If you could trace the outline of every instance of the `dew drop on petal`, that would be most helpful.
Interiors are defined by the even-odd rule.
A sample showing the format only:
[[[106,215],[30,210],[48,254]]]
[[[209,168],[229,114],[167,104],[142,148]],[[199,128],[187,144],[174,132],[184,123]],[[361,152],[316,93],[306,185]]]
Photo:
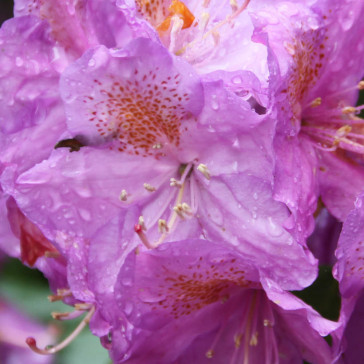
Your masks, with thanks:
[[[242,79],[241,76],[234,76],[232,79],[232,83],[235,84],[240,84],[242,83]]]

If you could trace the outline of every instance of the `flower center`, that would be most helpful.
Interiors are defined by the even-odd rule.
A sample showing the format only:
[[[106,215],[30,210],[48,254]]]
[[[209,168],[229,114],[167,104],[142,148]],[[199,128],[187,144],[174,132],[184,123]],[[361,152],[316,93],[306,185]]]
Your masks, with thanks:
[[[233,20],[243,12],[251,0],[244,0],[241,6],[237,0],[222,1],[219,6],[213,5],[210,8],[210,0],[198,1],[189,1],[189,8],[184,2],[177,0],[168,1],[160,0],[136,0],[138,12],[157,30],[162,41],[169,51],[177,55],[181,55],[191,48],[195,48],[198,54],[196,57],[200,57],[201,53],[211,53],[215,52],[215,47],[219,42],[220,36],[219,31],[222,26],[233,26]],[[189,55],[186,55],[190,62],[196,56]],[[231,8],[231,12],[225,10]]]
[[[197,186],[193,175],[194,165],[193,163],[179,165],[178,172],[180,176],[178,180],[173,177],[170,180],[170,187],[172,190],[167,204],[163,205],[161,209],[148,221],[148,227],[145,223],[144,216],[140,216],[138,222],[135,226],[134,229],[141,241],[147,249],[151,249],[155,248],[164,242],[167,237],[176,227],[179,221],[185,220],[194,216],[197,210],[196,193]],[[152,243],[149,239],[146,232],[156,224],[160,235],[158,239]],[[201,164],[195,169],[206,178],[207,178],[200,170],[202,165],[206,169],[205,174],[209,172],[206,166]],[[170,203],[175,196],[175,201],[173,206],[170,210]],[[147,185],[143,187],[150,191],[151,186]],[[169,216],[168,220],[161,217],[166,215]],[[186,192],[187,188],[189,191],[189,196]],[[186,202],[187,200],[190,204]]]
[[[364,89],[364,81],[350,89],[342,90],[336,93],[329,94],[324,97],[318,97],[313,100],[310,96],[322,73],[323,60],[327,57],[325,53],[327,40],[326,29],[318,31],[310,30],[298,36],[290,43],[285,44],[286,49],[291,56],[294,64],[292,72],[289,76],[287,89],[281,91],[288,96],[291,112],[291,123],[300,131],[300,135],[312,142],[316,148],[327,151],[334,151],[340,149],[360,154],[364,154],[364,121],[356,116],[364,107],[355,107],[347,106],[338,101],[338,96],[357,89]],[[281,109],[285,111],[285,105]]]

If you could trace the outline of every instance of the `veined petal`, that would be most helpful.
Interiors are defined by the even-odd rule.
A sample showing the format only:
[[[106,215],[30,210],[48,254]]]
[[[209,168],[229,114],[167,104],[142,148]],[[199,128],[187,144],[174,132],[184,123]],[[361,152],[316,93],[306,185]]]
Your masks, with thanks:
[[[36,222],[45,228],[53,235],[55,230],[70,231],[88,236],[107,222],[109,218],[117,214],[117,211],[131,203],[138,203],[151,198],[153,193],[147,190],[144,185],[146,183],[158,189],[161,185],[168,181],[170,176],[178,169],[178,164],[167,160],[159,161],[153,158],[141,159],[144,163],[130,155],[106,149],[97,149],[85,147],[79,151],[71,153],[67,150],[56,150],[48,160],[44,161],[20,176],[16,182],[15,189],[15,197],[22,210]],[[43,206],[39,210],[38,206]]]

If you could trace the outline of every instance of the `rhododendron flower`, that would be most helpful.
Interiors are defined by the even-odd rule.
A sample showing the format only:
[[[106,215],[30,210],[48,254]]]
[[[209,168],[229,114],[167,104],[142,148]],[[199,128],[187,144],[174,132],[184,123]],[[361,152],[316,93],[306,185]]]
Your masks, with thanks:
[[[203,236],[210,239],[223,238],[238,249],[252,256],[259,254],[266,257],[265,268],[278,267],[270,270],[286,289],[301,288],[311,283],[316,273],[316,263],[308,253],[298,245],[282,226],[289,215],[285,206],[273,200],[271,187],[273,163],[270,157],[273,125],[271,118],[256,113],[248,103],[224,89],[221,81],[201,82],[190,66],[178,58],[170,56],[163,47],[146,39],[137,39],[122,49],[116,51],[98,47],[88,52],[62,74],[61,87],[68,119],[67,124],[69,132],[85,146],[76,152],[58,149],[46,160],[21,175],[15,183],[6,185],[26,215],[39,225],[48,238],[57,239],[58,233],[74,234],[89,240],[112,217],[119,215],[121,209],[137,208],[140,216],[128,226],[128,233],[136,231],[128,249],[134,248],[139,237],[147,248],[158,246],[165,241],[195,236]]]
[[[334,276],[339,282],[340,291],[342,296],[342,303],[340,317],[340,321],[342,325],[335,334],[336,342],[336,347],[338,354],[343,353],[337,363],[359,363],[363,357],[364,353],[363,347],[360,339],[364,321],[363,302],[364,304],[364,207],[363,202],[364,196],[362,193],[355,202],[355,207],[350,213],[344,223],[342,232],[338,243],[338,247],[336,253],[337,261],[334,271]]]
[[[362,120],[355,115],[362,109],[354,107],[358,93],[359,83],[364,73],[364,66],[362,54],[364,48],[362,15],[364,10],[363,5],[360,1],[352,2],[330,1],[332,2],[318,2],[310,7],[295,3],[272,7],[269,12],[256,13],[256,38],[268,44],[271,51],[275,56],[270,59],[272,69],[278,65],[279,74],[272,81],[272,87],[277,89],[275,96],[275,105],[278,111],[277,135],[275,141],[275,150],[277,158],[275,196],[280,201],[286,202],[293,214],[292,227],[288,225],[302,241],[312,232],[313,224],[312,215],[316,208],[318,193],[331,213],[340,220],[344,220],[353,205],[355,198],[364,185],[362,165],[359,161],[363,152]]]
[[[156,249],[135,254],[131,253],[126,260],[120,272],[115,292],[118,305],[130,323],[115,322],[112,334],[111,352],[114,362],[140,363],[144,362],[155,363],[284,363],[300,362],[303,358],[313,363],[331,363],[330,349],[323,337],[339,325],[324,319],[310,307],[291,294],[283,291],[272,281],[266,278],[259,268],[260,256],[254,260],[235,251],[228,245],[199,240],[188,240],[164,244]]]
[[[261,44],[252,42],[253,25],[249,13],[251,8],[249,0],[227,1],[214,0],[204,1],[188,0],[184,1],[176,0],[147,1],[143,0],[128,1],[122,0],[117,3],[125,14],[128,22],[140,26],[146,22],[157,34],[148,36],[155,38],[159,38],[169,51],[185,59],[200,73],[207,73],[215,71],[251,71],[263,82],[268,82],[267,49]],[[234,75],[227,82],[239,87],[241,77]],[[264,3],[257,6],[264,7]],[[245,56],[249,52],[249,57]]]
[[[364,6],[360,1],[314,1],[184,0],[16,0],[15,17],[0,29],[0,148],[0,248],[43,272],[50,282],[52,301],[61,300],[75,308],[72,312],[52,314],[57,319],[70,319],[86,314],[72,334],[54,348],[40,348],[37,335],[27,338],[27,345],[40,354],[56,353],[74,338],[87,323],[117,363],[300,363],[303,359],[318,364],[355,360],[362,355],[354,340],[362,315],[361,252],[362,196],[357,200],[355,209],[349,214],[356,196],[363,190],[363,123],[357,116],[362,107],[354,107],[359,89],[363,89],[364,57],[351,58],[351,53],[362,54],[364,47],[362,15]],[[307,247],[313,247],[321,261],[331,262],[330,252],[323,245],[319,228],[312,246],[305,244],[312,231],[319,196],[330,213],[345,224],[337,252],[336,274],[343,298],[342,312],[338,324],[324,319],[316,311],[288,291],[307,288],[317,276],[317,261]],[[317,220],[327,232],[328,220],[323,211]],[[333,349],[322,337],[333,333]]]

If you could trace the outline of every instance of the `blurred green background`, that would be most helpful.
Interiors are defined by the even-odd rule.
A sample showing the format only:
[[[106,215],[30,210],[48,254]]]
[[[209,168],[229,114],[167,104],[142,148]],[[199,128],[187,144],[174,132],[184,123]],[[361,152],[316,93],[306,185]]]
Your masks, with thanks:
[[[11,302],[22,311],[26,313],[31,317],[38,320],[46,325],[50,324],[55,325],[60,333],[59,341],[73,331],[82,318],[78,318],[70,321],[61,321],[53,320],[50,314],[52,311],[63,312],[73,311],[71,307],[66,305],[61,302],[49,302],[47,296],[53,293],[49,290],[47,281],[39,271],[25,267],[18,260],[8,258],[1,267],[0,277],[0,296]],[[94,364],[111,364],[108,353],[101,345],[98,338],[92,335],[86,327],[79,336],[67,347],[55,355],[55,364],[77,364],[81,363]]]

